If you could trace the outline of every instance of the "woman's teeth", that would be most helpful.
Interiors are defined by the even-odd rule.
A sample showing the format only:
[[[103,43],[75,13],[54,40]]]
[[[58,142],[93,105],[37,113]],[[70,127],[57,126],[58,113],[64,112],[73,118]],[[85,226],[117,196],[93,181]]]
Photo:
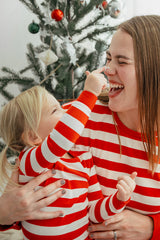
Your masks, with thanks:
[[[123,85],[119,84],[110,84],[110,87],[108,88],[113,89],[123,89],[125,87]]]

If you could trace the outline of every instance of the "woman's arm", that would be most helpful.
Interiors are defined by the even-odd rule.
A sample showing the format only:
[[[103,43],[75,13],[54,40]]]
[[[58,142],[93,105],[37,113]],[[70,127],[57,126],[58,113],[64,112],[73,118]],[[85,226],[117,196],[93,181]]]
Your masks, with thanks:
[[[57,217],[61,214],[63,214],[62,211],[52,212],[41,212],[41,208],[45,207],[62,196],[65,193],[62,189],[54,194],[50,195],[54,190],[60,187],[64,184],[63,180],[60,180],[36,191],[34,189],[39,185],[49,178],[53,176],[54,171],[50,170],[35,178],[25,185],[23,186],[19,186],[11,187],[11,191],[8,186],[8,190],[0,197],[0,225],[8,225],[12,224],[17,221],[27,220],[34,219],[49,219]],[[18,171],[14,171],[12,175],[12,180],[18,183]]]
[[[149,239],[155,240],[159,238],[160,234],[160,227],[156,234],[156,238],[152,238],[153,230],[154,226],[153,220],[151,217],[143,215],[133,211],[124,209],[124,211],[120,213],[115,215],[101,224],[91,224],[91,226],[89,226],[89,230],[91,239],[101,239],[105,240],[110,239],[114,239],[114,235],[113,231],[116,231],[117,237],[117,239],[130,240],[151,240]]]

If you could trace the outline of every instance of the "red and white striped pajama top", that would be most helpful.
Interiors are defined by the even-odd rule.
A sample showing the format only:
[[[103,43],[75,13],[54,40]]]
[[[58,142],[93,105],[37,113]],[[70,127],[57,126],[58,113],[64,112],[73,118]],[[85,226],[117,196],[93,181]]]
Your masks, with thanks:
[[[116,127],[113,118],[111,110],[108,108],[107,104],[97,101],[97,102],[94,108],[82,134],[78,140],[77,140],[74,152],[81,153],[81,152],[90,150],[92,155],[93,160],[100,185],[104,196],[109,196],[115,193],[116,190],[117,178],[122,175],[129,175],[136,170],[138,174],[136,178],[136,187],[132,195],[131,200],[126,207],[127,208],[145,215],[150,215],[154,221],[154,227],[152,240],[156,240],[159,239],[160,233],[160,164],[159,164],[153,176],[149,169],[149,162],[142,142],[140,133],[127,128],[120,120],[115,112],[114,117],[116,123]],[[121,146],[121,151],[120,146],[116,128],[117,127],[120,138]],[[63,107],[67,109],[67,105]]]

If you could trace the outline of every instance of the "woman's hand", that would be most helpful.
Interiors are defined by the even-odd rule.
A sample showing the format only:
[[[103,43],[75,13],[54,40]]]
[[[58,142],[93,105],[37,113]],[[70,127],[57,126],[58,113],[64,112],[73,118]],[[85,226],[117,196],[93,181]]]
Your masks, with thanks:
[[[13,186],[4,193],[0,198],[0,225],[8,225],[12,224],[17,221],[29,220],[34,219],[49,219],[57,217],[64,213],[61,211],[51,212],[47,212],[41,211],[41,208],[45,207],[62,196],[66,190],[62,189],[53,194],[51,194],[53,191],[60,187],[64,184],[64,179],[60,180],[36,191],[35,192],[35,188],[49,178],[53,176],[54,172],[55,171],[49,170],[48,171],[31,180],[30,182],[23,186]],[[18,170],[15,170],[12,175],[12,180],[18,183]]]
[[[116,231],[117,239],[120,240],[147,240],[151,239],[153,231],[153,222],[152,218],[135,212],[130,210],[124,210],[124,211],[120,213],[115,215],[109,219],[108,219],[104,222],[100,224],[92,224],[89,226],[89,230],[91,239],[102,239],[100,240],[114,239],[114,232],[112,231]]]

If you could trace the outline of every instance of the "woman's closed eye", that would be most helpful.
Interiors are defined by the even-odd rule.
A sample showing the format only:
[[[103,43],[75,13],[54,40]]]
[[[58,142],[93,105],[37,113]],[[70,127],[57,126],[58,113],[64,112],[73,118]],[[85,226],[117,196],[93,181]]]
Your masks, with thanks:
[[[111,58],[109,57],[106,58],[106,63],[109,63],[111,60]]]
[[[122,60],[122,61],[119,60],[118,62],[120,65],[127,64],[127,62]]]

